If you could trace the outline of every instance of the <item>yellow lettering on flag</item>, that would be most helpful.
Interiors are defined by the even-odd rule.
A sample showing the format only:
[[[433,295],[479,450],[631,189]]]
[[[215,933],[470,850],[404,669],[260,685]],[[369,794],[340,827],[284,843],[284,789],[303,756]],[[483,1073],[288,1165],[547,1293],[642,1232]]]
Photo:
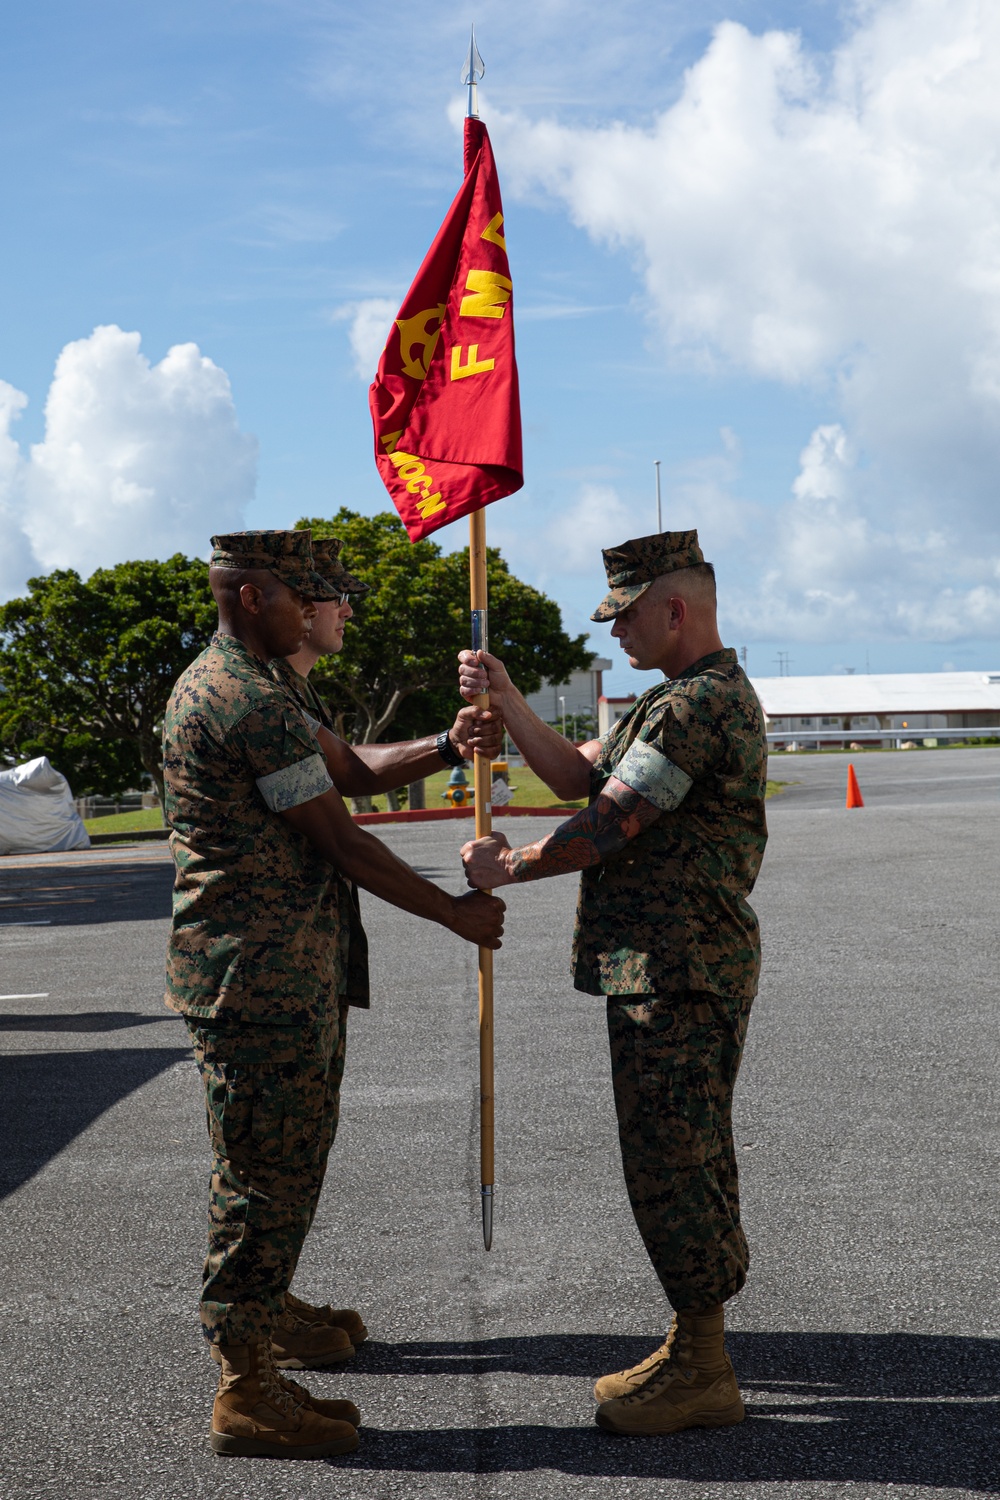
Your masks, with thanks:
[[[503,212],[498,212],[481,235],[481,239],[496,244],[506,254],[507,246],[502,232],[504,220]]]
[[[442,511],[446,508],[439,492],[433,495],[418,499],[416,505],[422,519],[426,520],[430,516]]]
[[[487,270],[474,269],[469,272],[466,283],[466,291],[471,294],[463,297],[460,307],[460,316],[481,317],[499,319],[503,316],[512,291],[512,281],[501,273]]]
[[[390,455],[394,452],[397,442],[402,435],[402,429],[395,432],[383,435],[380,440],[387,454]]]
[[[397,471],[398,477],[406,482],[406,488],[409,493],[420,496],[415,503],[423,520],[447,508],[439,492],[430,494],[434,481],[426,471],[423,461],[415,455],[392,449],[387,452]]]
[[[478,360],[479,344],[469,344],[468,349],[468,356],[466,362],[462,363],[463,346],[453,346],[451,350],[451,360],[450,377],[452,381],[492,371],[495,366],[495,359],[491,358]]]
[[[400,347],[403,373],[421,381],[426,377],[441,330],[441,324],[447,304],[440,304],[405,319],[397,319],[396,324],[400,331]],[[438,327],[430,332],[429,325],[436,320]]]

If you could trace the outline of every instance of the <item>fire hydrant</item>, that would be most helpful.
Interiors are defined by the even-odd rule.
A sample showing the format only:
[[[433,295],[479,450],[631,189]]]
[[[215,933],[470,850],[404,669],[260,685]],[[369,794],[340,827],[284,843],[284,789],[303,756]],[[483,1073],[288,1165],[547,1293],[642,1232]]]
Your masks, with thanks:
[[[463,766],[454,767],[450,775],[448,786],[440,796],[452,806],[461,806],[474,800],[474,789],[470,786]]]

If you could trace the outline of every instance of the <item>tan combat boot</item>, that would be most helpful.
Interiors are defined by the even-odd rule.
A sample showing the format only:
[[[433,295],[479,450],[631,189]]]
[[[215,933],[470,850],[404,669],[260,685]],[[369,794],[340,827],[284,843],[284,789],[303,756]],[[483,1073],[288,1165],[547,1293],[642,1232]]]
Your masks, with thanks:
[[[594,1395],[598,1402],[604,1402],[628,1395],[641,1386],[660,1364],[669,1360],[676,1333],[677,1321],[675,1316],[667,1333],[664,1343],[637,1365],[624,1370],[603,1376],[594,1385]]]
[[[710,1427],[729,1425],[742,1421],[745,1411],[732,1366],[724,1347],[724,1316],[722,1304],[699,1313],[684,1311],[677,1314],[675,1339],[668,1359],[659,1362],[643,1384],[626,1396],[604,1402],[597,1410],[596,1421],[604,1430],[620,1434],[643,1435],[666,1434],[697,1426]]]
[[[305,1316],[288,1306],[289,1300],[297,1308],[304,1307],[311,1313],[325,1313],[325,1308],[312,1308],[285,1293],[285,1311],[279,1314],[271,1339],[274,1363],[284,1370],[324,1370],[330,1365],[342,1365],[344,1360],[354,1358],[354,1344],[345,1329],[326,1320]],[[219,1346],[210,1343],[208,1353],[219,1365]]]
[[[295,1314],[306,1322],[315,1323],[324,1323],[343,1329],[353,1346],[358,1347],[368,1336],[368,1331],[360,1314],[354,1309],[335,1309],[328,1305],[317,1307],[306,1302],[287,1291],[285,1297],[285,1309]]]
[[[323,1368],[340,1364],[354,1356],[354,1346],[343,1328],[323,1321],[311,1321],[286,1307],[276,1319],[271,1332],[271,1347],[275,1363],[279,1368],[302,1369]]]
[[[226,1456],[253,1456],[306,1459],[346,1454],[356,1449],[359,1440],[354,1424],[321,1415],[294,1390],[280,1383],[274,1368],[269,1343],[220,1346],[221,1376],[214,1403],[210,1441],[215,1453]]]
[[[360,1409],[352,1401],[345,1399],[328,1399],[315,1396],[305,1387],[283,1375],[275,1368],[275,1377],[280,1387],[294,1396],[297,1401],[310,1407],[321,1415],[336,1421],[348,1423],[357,1429],[361,1426],[362,1419]]]

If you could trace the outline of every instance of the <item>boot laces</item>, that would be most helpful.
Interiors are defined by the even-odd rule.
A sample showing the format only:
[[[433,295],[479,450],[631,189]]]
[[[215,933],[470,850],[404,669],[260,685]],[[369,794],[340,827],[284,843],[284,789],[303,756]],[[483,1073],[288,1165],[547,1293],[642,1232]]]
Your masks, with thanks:
[[[310,1404],[310,1392],[299,1383],[287,1377],[275,1367],[275,1377],[279,1385],[287,1392],[294,1395],[297,1404],[306,1405]]]
[[[306,1404],[304,1398],[306,1394],[303,1388],[293,1381],[284,1381],[279,1375],[274,1363],[269,1343],[260,1346],[259,1376],[261,1388],[277,1409],[290,1417],[302,1406]]]
[[[650,1370],[658,1370],[661,1363],[666,1362],[671,1358],[671,1354],[675,1340],[677,1329],[675,1320],[668,1330],[663,1344],[638,1365],[623,1370],[618,1373],[623,1377],[630,1377],[634,1375],[645,1366],[650,1366]],[[648,1374],[644,1378],[648,1378]]]
[[[658,1362],[635,1391],[620,1399],[627,1404],[636,1405],[655,1390],[665,1388],[679,1378],[683,1378],[686,1367],[679,1365],[675,1359],[665,1358]]]
[[[332,1311],[329,1305],[322,1307],[315,1306],[295,1297],[290,1293],[286,1293],[284,1311],[294,1316],[305,1323],[311,1323],[324,1321],[326,1315]]]
[[[640,1367],[633,1367],[620,1373],[624,1376],[631,1376],[643,1365],[650,1365],[643,1379],[639,1388],[645,1385],[648,1380],[659,1373],[663,1365],[669,1363],[674,1356],[673,1352],[677,1333],[677,1325],[675,1317],[667,1333],[663,1344],[645,1360],[641,1362]]]
[[[279,1326],[289,1331],[297,1332],[312,1326],[309,1320],[303,1316],[297,1311],[286,1307],[279,1316],[278,1321]]]

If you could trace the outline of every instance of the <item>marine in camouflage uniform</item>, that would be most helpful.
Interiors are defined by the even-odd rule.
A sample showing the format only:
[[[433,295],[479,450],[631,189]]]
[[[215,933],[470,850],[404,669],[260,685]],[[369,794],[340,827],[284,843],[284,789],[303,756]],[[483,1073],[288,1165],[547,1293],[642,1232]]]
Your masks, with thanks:
[[[337,996],[338,1028],[328,1084],[329,1096],[320,1146],[324,1170],[335,1138],[340,1110],[340,1093],[345,1069],[348,1014],[350,1007],[368,1008],[370,992],[367,936],[362,921],[357,887],[336,871],[336,892],[339,910],[338,939],[341,974],[347,978],[342,993]],[[345,607],[350,596],[367,594],[369,586],[350,573],[339,559],[342,542],[335,538],[311,538],[312,565],[333,594],[329,601],[317,601],[317,620],[313,622],[313,634],[326,613],[351,614]],[[288,658],[276,658],[269,663],[269,671],[277,683],[287,691],[310,719],[332,733],[336,727],[328,705],[309,681],[308,671],[298,670]],[[322,1321],[330,1321],[343,1329],[349,1340],[346,1354],[367,1338],[367,1329],[360,1315],[349,1309],[326,1308],[322,1310]],[[286,1311],[301,1321],[311,1321],[318,1311],[307,1303],[286,1295]],[[305,647],[293,658],[298,663]]]
[[[323,1169],[322,1135],[329,1131],[337,1048],[337,1005],[344,979],[339,957],[342,928],[337,873],[313,846],[289,830],[276,813],[320,796],[333,785],[312,729],[250,648],[233,635],[219,633],[176,683],[164,720],[165,808],[177,870],[167,965],[166,1003],[186,1017],[205,1085],[213,1153],[209,1244],[201,1306],[203,1327],[211,1343],[244,1345],[267,1337],[280,1311],[313,1212]],[[333,598],[333,590],[312,572],[308,534],[249,535],[238,554],[216,545],[212,566],[237,566],[229,558],[270,571],[304,595]]]
[[[625,846],[582,874],[573,953],[574,986],[590,994],[607,996],[613,1076],[625,1175],[637,1224],[669,1300],[675,1309],[725,1302],[743,1287],[750,1259],[741,1221],[731,1122],[732,1094],[760,969],[758,920],[746,899],[756,880],[765,846],[766,758],[762,711],[732,649],[696,661],[676,678],[646,690],[604,738],[591,772],[590,800],[595,802],[612,774],[657,805],[682,797]]]
[[[369,592],[369,586],[351,574],[340,560],[341,542],[338,538],[312,538],[313,565],[334,592],[335,598],[324,607],[330,610],[347,603],[351,595],[359,596]],[[269,664],[272,675],[295,696],[305,710],[330,732],[335,731],[335,723],[328,704],[315,689],[309,679],[308,671],[303,671],[288,658],[277,658]],[[299,663],[303,653],[296,653],[295,662]]]
[[[348,1002],[367,1004],[367,990],[353,989],[343,911],[346,874],[406,909],[441,922],[469,940],[496,946],[498,913],[460,911],[453,899],[404,865],[353,824],[333,786],[319,727],[267,670],[270,655],[299,647],[315,609],[306,601],[339,597],[313,568],[308,530],[213,537],[211,584],[220,604],[220,631],[176,683],[163,723],[166,810],[176,871],[165,1002],[186,1017],[204,1083],[213,1154],[209,1238],[201,1305],[203,1329],[223,1365],[212,1430],[212,1446],[224,1453],[312,1456],[349,1451],[356,1443],[357,1408],[346,1402],[321,1402],[276,1375],[271,1356],[291,1341],[282,1328],[288,1288],[315,1210],[335,1129],[343,1058],[343,1010]],[[341,1330],[314,1326],[292,1339],[298,1364],[327,1364]]]
[[[732,1098],[760,967],[759,928],[747,899],[758,875],[765,844],[766,743],[762,710],[733,650],[723,649],[714,624],[714,582],[693,531],[639,539],[604,552],[610,591],[592,618],[616,621],[614,634],[629,634],[628,610],[637,640],[632,665],[663,667],[668,680],[645,691],[605,737],[582,747],[575,765],[527,720],[525,704],[488,659],[491,695],[499,698],[509,732],[539,775],[555,767],[557,792],[568,796],[586,775],[589,807],[539,844],[513,851],[500,836],[466,846],[473,883],[488,887],[582,869],[572,962],[575,987],[606,998],[613,1080],[624,1174],[637,1225],[668,1299],[677,1313],[716,1320],[721,1341],[721,1306],[745,1284],[750,1255],[740,1217],[737,1166],[732,1136]],[[669,1359],[672,1337],[649,1363],[598,1383],[599,1398],[628,1398]],[[742,1415],[734,1382],[724,1381],[726,1421]],[[466,688],[482,686],[467,657]],[[604,1424],[616,1430],[647,1430],[614,1424],[623,1414],[615,1411]],[[681,625],[667,627],[680,599]],[[726,1372],[717,1349],[716,1375]],[[571,781],[558,779],[568,764]]]

